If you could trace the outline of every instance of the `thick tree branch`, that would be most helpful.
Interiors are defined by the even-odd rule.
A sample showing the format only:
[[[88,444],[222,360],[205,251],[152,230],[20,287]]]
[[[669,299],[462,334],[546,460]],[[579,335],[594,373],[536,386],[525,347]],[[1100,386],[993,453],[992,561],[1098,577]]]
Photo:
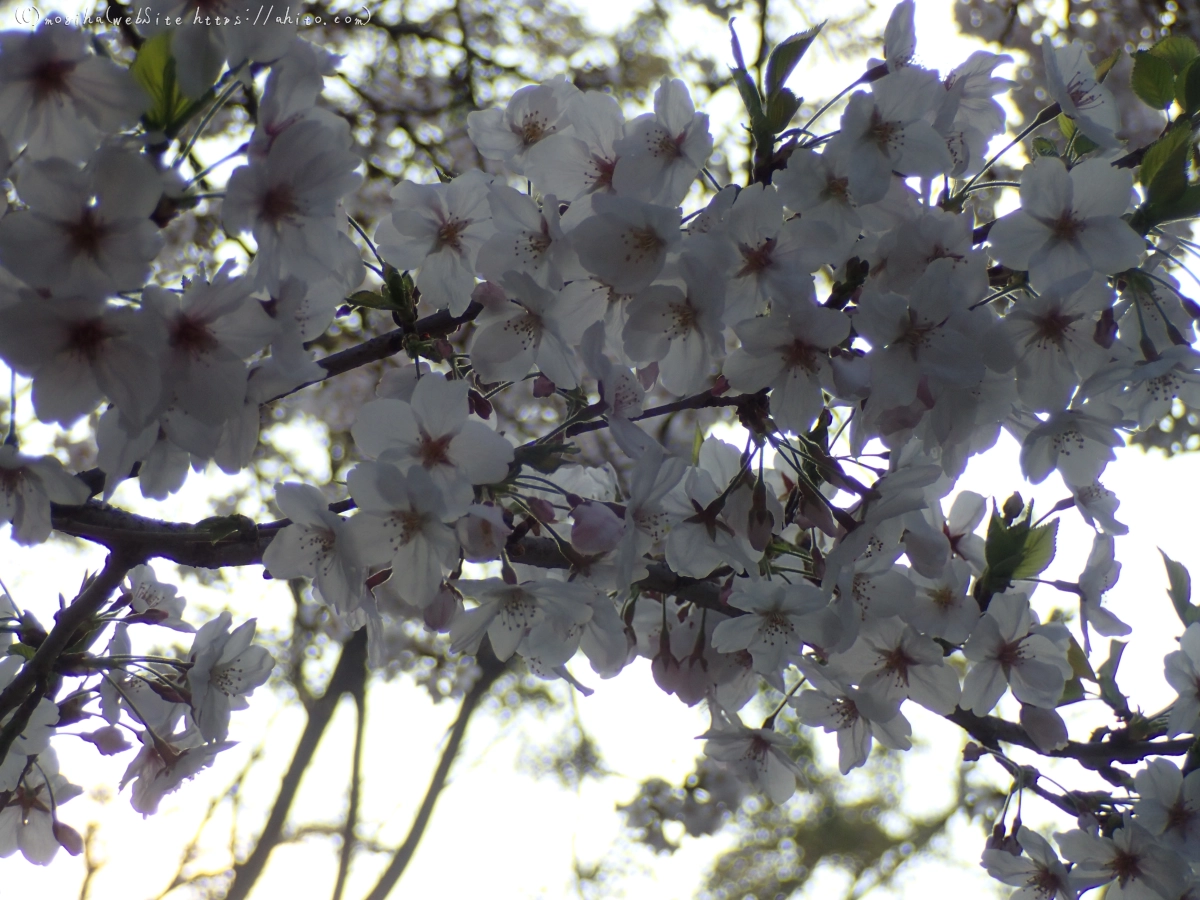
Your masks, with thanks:
[[[282,831],[302,778],[310,765],[318,745],[335,712],[339,700],[346,692],[358,697],[366,681],[366,629],[359,629],[345,643],[325,693],[308,709],[308,719],[264,829],[249,857],[242,863],[234,866],[234,880],[224,900],[244,900],[262,874],[270,854],[280,842]]]
[[[356,831],[359,819],[362,778],[362,757],[364,748],[366,707],[365,680],[351,691],[356,709],[356,723],[351,772],[351,779],[347,812],[342,835],[342,845],[340,850],[338,871],[332,900],[342,900],[351,862],[357,845]]]
[[[506,668],[506,663],[499,661],[490,650],[490,645],[485,642],[476,659],[481,668],[481,675],[464,698],[438,765],[406,839],[396,851],[391,861],[376,885],[364,900],[385,900],[407,867],[428,824],[438,798],[445,787],[451,766],[459,751],[471,716],[496,680]]]

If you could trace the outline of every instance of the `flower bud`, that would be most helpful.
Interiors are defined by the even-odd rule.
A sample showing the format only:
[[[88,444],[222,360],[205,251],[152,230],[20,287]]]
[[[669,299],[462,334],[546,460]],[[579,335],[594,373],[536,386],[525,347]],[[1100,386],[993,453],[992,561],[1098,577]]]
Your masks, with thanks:
[[[497,506],[485,504],[477,504],[470,507],[466,515],[459,519],[456,525],[456,534],[464,550],[465,557],[468,562],[485,562],[499,558],[502,550],[512,530],[504,521],[503,510]]]
[[[620,542],[625,526],[624,521],[616,516],[604,503],[585,501],[574,508],[569,515],[574,521],[571,532],[571,542],[581,553],[592,554],[606,553],[616,548]]]

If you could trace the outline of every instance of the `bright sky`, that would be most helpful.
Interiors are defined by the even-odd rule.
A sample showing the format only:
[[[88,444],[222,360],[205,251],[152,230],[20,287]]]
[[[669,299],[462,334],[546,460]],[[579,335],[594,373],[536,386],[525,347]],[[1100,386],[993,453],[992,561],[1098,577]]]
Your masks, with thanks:
[[[570,896],[572,857],[591,862],[609,856],[622,826],[614,807],[632,798],[641,779],[656,775],[676,783],[691,770],[708,717],[659,692],[642,660],[615,679],[603,683],[579,664],[576,673],[597,692],[578,701],[580,720],[599,741],[605,764],[616,776],[574,792],[515,771],[525,750],[546,745],[571,722],[568,716],[501,729],[493,717],[478,716],[416,857],[402,881],[397,895],[508,898]],[[83,831],[90,820],[101,825],[96,855],[105,862],[91,887],[94,900],[138,900],[163,890],[209,799],[229,785],[249,755],[266,740],[265,761],[242,791],[241,803],[252,812],[241,824],[241,848],[274,797],[279,774],[303,725],[303,715],[260,690],[248,712],[235,714],[230,735],[241,745],[163,803],[160,814],[145,821],[129,807],[128,794],[111,796],[129,758],[100,759],[90,747],[65,737],[56,742],[64,773],[86,788],[108,785],[63,807],[63,819]],[[1108,605],[1135,630],[1119,681],[1145,708],[1160,709],[1173,697],[1162,678],[1162,658],[1181,629],[1165,596],[1165,576],[1154,544],[1188,565],[1192,543],[1182,515],[1200,507],[1200,459],[1191,455],[1168,461],[1129,450],[1106,472],[1105,483],[1123,499],[1119,516],[1132,530],[1116,546],[1125,569]],[[377,839],[394,845],[402,840],[434,767],[457,704],[432,705],[424,691],[403,680],[373,688],[366,746],[364,819],[387,822]],[[59,591],[70,597],[85,568],[98,569],[103,556],[92,548],[77,554],[57,542],[19,551],[3,537],[0,573],[19,602],[50,621]],[[903,758],[906,793],[905,808],[914,813],[934,811],[948,803],[960,745],[958,730],[916,708],[910,718],[923,743]],[[729,843],[719,838],[687,840],[674,856],[636,855],[622,885],[625,897],[682,900],[693,897],[712,858]],[[346,706],[339,713],[301,790],[291,823],[338,822],[343,808],[354,715]],[[925,897],[934,878],[946,895],[988,896],[997,888],[977,867],[980,844],[975,832],[954,834],[943,859],[905,868],[890,896]],[[321,897],[331,891],[336,862],[328,841],[314,840],[278,848],[253,897]],[[263,580],[258,568],[234,574],[232,596],[204,589],[189,580],[180,587],[193,603],[232,604],[242,616],[256,615],[262,628],[286,628],[292,606],[284,586]],[[1014,443],[1005,436],[999,448],[973,464],[958,486],[1001,498],[1018,489],[1045,510],[1068,494],[1055,476],[1036,488],[1022,482]],[[947,71],[977,47],[955,31],[950,0],[918,0],[918,62]],[[4,896],[77,897],[83,864],[62,854],[48,870],[36,869],[18,857],[1,863]],[[209,514],[205,495],[221,496],[239,481],[212,471],[163,504],[147,503],[128,482],[113,501],[165,519],[194,520]],[[1046,577],[1075,580],[1087,557],[1091,533],[1073,511],[1064,516],[1057,559]],[[804,63],[793,79],[807,96],[830,95],[854,76],[835,65]],[[685,45],[728,40],[709,15],[693,7],[678,17],[669,34]],[[205,835],[195,868],[223,867],[230,823],[227,806]],[[634,5],[612,0],[587,8],[597,27],[613,27]],[[374,883],[375,867],[356,865],[346,897],[357,898]],[[882,34],[885,10],[863,24],[864,34]],[[813,897],[836,885],[827,873],[809,885]],[[1036,825],[1045,810],[1027,803],[1025,820]],[[1061,598],[1042,593],[1035,604],[1046,611]],[[161,579],[176,582],[171,566],[157,565]],[[817,741],[831,761],[833,737]]]

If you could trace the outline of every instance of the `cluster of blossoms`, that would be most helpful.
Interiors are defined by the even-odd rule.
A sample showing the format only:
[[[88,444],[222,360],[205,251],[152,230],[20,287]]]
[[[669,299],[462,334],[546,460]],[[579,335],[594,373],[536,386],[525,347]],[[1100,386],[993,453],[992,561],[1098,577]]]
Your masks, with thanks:
[[[725,187],[686,216],[714,143],[683,82],[663,79],[650,113],[628,120],[616,99],[558,78],[517,90],[505,108],[472,113],[468,133],[494,174],[470,171],[436,184],[400,183],[370,245],[381,266],[363,262],[340,205],[362,180],[348,127],[316,104],[336,60],[299,39],[228,49],[227,62],[269,61],[256,127],[221,202],[225,230],[254,239],[253,262],[172,288],[147,283],[162,245],[157,222],[195,202],[177,167],[166,168],[130,127],[148,102],[127,72],[86,52],[70,28],[4,36],[0,81],[26,111],[1,125],[20,208],[0,218],[0,359],[31,381],[36,416],[65,427],[103,407],[96,433],[102,484],[94,490],[55,461],[0,447],[0,517],[20,544],[43,542],[73,506],[103,512],[119,482],[136,472],[143,495],[161,499],[211,462],[232,473],[248,466],[258,441],[259,406],[328,376],[307,350],[374,268],[384,285],[370,305],[393,309],[414,364],[389,371],[352,426],[358,456],[336,512],[318,487],[287,481],[275,489],[284,521],[211,541],[263,545],[236,564],[260,561],[274,579],[307,578],[341,624],[366,629],[372,663],[386,663],[389,623],[418,618],[461,653],[489,652],[584,690],[577,654],[603,679],[646,657],[662,690],[711,710],[706,754],[781,803],[805,775],[774,725],[781,715],[835,734],[842,773],[864,764],[875,740],[894,750],[911,746],[910,703],[954,719],[1006,764],[998,739],[1069,757],[1074,745],[1057,707],[1080,698],[1092,633],[1117,638],[1131,631],[1101,603],[1116,580],[1117,499],[1099,480],[1125,432],[1154,425],[1177,399],[1200,404],[1192,312],[1151,240],[1153,191],[1138,197],[1109,93],[1080,46],[1045,49],[1054,106],[1026,132],[1061,115],[1068,146],[1044,142],[1020,178],[1020,208],[991,223],[976,223],[972,205],[990,143],[1006,129],[996,68],[1011,59],[980,51],[944,77],[914,64],[913,0],[898,5],[885,34],[885,57],[861,78],[832,137],[750,116],[767,165],[753,185]],[[72,841],[42,794],[70,795],[49,747],[54,731],[99,715],[107,724],[83,735],[106,754],[126,749],[121,727],[136,730],[143,747],[125,776],[143,813],[226,746],[230,709],[267,678],[273,661],[226,613],[200,628],[187,658],[133,663],[126,625],[145,622],[185,630],[180,599],[141,565],[95,625],[115,626],[107,653],[70,659],[96,679],[58,703],[23,688],[46,632],[13,608],[6,620],[19,638],[0,666],[0,855],[20,847],[36,863]],[[1070,897],[1098,885],[1164,900],[1185,896],[1200,858],[1200,777],[1158,757],[1128,779],[1132,797],[1080,811],[1080,828],[1057,837],[1069,868],[1028,828],[984,855],[985,866],[1024,897]],[[1079,639],[1060,618],[1039,618],[1030,596],[1052,555],[1057,519],[1042,524],[1016,497],[989,514],[985,497],[953,490],[970,457],[992,448],[1003,429],[1021,442],[1021,469],[1036,484],[1057,470],[1095,539],[1079,582],[1054,582],[1078,602]],[[1134,713],[1114,686],[1116,647],[1101,696],[1144,740],[1200,732],[1200,624],[1191,625],[1166,669],[1181,698],[1161,723]],[[750,434],[744,449],[708,437],[689,460],[673,454],[639,424],[669,411],[733,406]],[[568,411],[556,431],[517,447],[487,398],[523,381]],[[568,439],[607,427],[623,459],[601,468],[570,464]],[[417,312],[470,329],[459,348],[423,334]],[[762,728],[744,725],[740,713],[760,693],[781,695]],[[765,87],[773,102],[800,57],[791,38],[784,75]],[[989,715],[1010,692],[1020,725]],[[847,458],[874,479],[868,486],[844,468]]]

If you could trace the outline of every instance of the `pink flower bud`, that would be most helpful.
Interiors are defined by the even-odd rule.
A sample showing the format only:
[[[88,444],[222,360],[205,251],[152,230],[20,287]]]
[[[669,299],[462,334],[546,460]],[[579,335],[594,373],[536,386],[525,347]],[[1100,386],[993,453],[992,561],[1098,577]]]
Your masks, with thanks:
[[[556,520],[554,507],[550,503],[544,499],[535,497],[530,499],[528,503],[530,510],[538,521],[547,524],[553,524]]]
[[[477,285],[472,292],[471,299],[481,304],[486,310],[503,311],[509,307],[508,299],[504,290],[498,285],[490,281],[486,281]]]
[[[109,725],[92,732],[80,735],[82,739],[94,745],[102,755],[107,756],[115,755],[131,748],[132,744],[127,739],[123,731],[115,725]]]
[[[456,532],[459,540],[463,547],[466,560],[470,562],[483,562],[498,559],[512,529],[505,523],[502,508],[492,505],[476,505],[470,506],[466,515],[459,519],[456,525]]]
[[[444,633],[448,631],[451,623],[463,608],[462,598],[459,592],[444,584],[430,604],[424,608],[423,613],[425,623],[427,627],[434,631]]]
[[[56,820],[52,827],[54,837],[63,848],[72,856],[79,856],[83,851],[83,840],[79,833],[71,827]]]
[[[543,374],[539,374],[535,379],[533,385],[533,396],[536,398],[543,398],[553,396],[555,392],[555,386],[553,382]]]

